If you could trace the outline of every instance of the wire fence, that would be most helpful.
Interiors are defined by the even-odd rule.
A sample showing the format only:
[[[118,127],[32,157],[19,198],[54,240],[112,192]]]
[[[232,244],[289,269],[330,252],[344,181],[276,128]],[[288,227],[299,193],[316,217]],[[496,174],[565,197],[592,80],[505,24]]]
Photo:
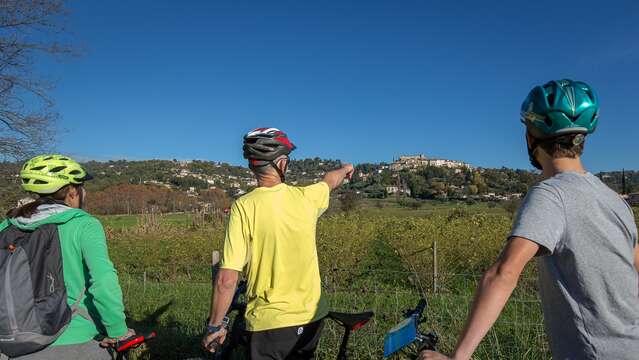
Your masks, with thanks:
[[[351,339],[351,359],[377,359],[382,357],[383,341],[384,334],[403,318],[404,311],[415,307],[420,298],[427,298],[429,305],[425,313],[426,322],[420,326],[423,331],[434,330],[440,335],[440,349],[445,352],[453,351],[458,334],[463,326],[473,300],[474,292],[481,275],[473,273],[452,274],[442,273],[444,277],[452,280],[434,287],[416,283],[407,286],[405,282],[397,286],[384,282],[376,283],[374,276],[366,284],[345,286],[325,285],[323,291],[332,310],[350,312],[375,311],[375,319]],[[150,313],[167,302],[173,304],[159,321],[170,334],[191,338],[185,344],[196,343],[204,320],[208,314],[211,291],[211,281],[181,279],[164,281],[154,281],[143,272],[136,274],[125,274],[122,278],[123,288],[127,306],[133,314],[138,316]],[[544,328],[540,302],[535,291],[524,290],[514,293],[504,311],[477,351],[475,359],[550,359],[548,346]],[[333,359],[340,340],[341,329],[327,322],[318,355],[320,359]],[[385,277],[390,273],[405,278],[417,277],[417,272],[390,271],[379,269],[370,272]],[[522,286],[533,288],[536,281],[535,277],[525,276],[519,281]],[[190,350],[187,345],[180,353],[188,354]],[[181,343],[172,345],[174,349],[186,346]],[[211,270],[203,267],[200,271]]]
[[[497,256],[510,226],[510,219],[459,214],[454,216],[384,220],[380,218],[334,216],[318,226],[318,251],[324,294],[332,310],[351,312],[371,310],[376,314],[371,322],[351,338],[350,359],[381,359],[384,334],[400,321],[405,310],[414,308],[420,298],[426,298],[429,304],[422,330],[435,330],[440,336],[440,350],[451,353],[468,314],[481,274]],[[130,230],[110,230],[110,251],[120,273],[127,307],[133,322],[142,325],[155,324],[160,327],[161,338],[156,349],[157,358],[179,359],[197,356],[203,323],[209,312],[211,292],[210,250],[222,247],[223,226],[198,226],[194,229],[177,226],[158,226],[158,221],[145,223]],[[537,293],[536,271],[533,265],[525,272],[505,309],[476,352],[475,359],[550,359],[540,302]],[[327,321],[317,357],[323,359],[335,358],[341,332],[333,323]]]

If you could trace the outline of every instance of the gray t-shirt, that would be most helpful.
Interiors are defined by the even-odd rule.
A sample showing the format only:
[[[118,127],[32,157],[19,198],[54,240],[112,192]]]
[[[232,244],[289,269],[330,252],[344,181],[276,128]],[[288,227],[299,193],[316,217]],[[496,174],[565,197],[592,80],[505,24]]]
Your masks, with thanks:
[[[540,245],[541,249],[538,255],[539,286],[547,333],[554,359],[639,359],[639,277],[634,264],[634,248],[637,243],[637,228],[631,208],[621,197],[590,173],[565,172],[545,180],[530,189],[518,213],[511,235],[528,239]]]

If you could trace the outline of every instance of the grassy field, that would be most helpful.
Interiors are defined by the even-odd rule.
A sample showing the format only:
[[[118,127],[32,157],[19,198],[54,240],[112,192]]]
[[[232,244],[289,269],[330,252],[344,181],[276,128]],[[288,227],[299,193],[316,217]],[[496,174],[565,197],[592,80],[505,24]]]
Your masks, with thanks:
[[[417,210],[400,207],[392,203],[381,205],[366,201],[357,212],[347,213],[334,209],[320,220],[318,227],[318,252],[325,293],[333,309],[347,311],[373,310],[376,314],[374,320],[352,338],[351,359],[378,359],[382,357],[383,335],[400,319],[403,311],[416,305],[418,299],[423,296],[429,300],[428,321],[421,327],[436,330],[440,335],[442,351],[450,351],[463,324],[479,277],[499,253],[511,224],[511,217],[502,209],[476,205],[451,206],[439,203],[427,203]],[[200,335],[208,310],[210,298],[210,252],[222,247],[225,219],[202,219],[190,214],[171,214],[158,216],[110,216],[102,218],[107,230],[111,255],[119,271],[131,324],[141,329],[154,328],[160,331],[160,340],[150,346],[152,358],[183,359],[198,356]],[[550,359],[543,329],[540,305],[537,298],[534,266],[530,266],[506,310],[477,353],[475,359]],[[330,321],[325,329],[318,353],[320,359],[334,358],[341,333]],[[437,277],[433,274],[434,244],[437,248]]]
[[[378,359],[382,357],[383,335],[399,320],[404,310],[414,307],[420,297],[428,298],[427,322],[422,325],[423,330],[435,329],[440,335],[440,348],[445,352],[451,350],[464,321],[479,277],[496,257],[504,243],[512,221],[511,214],[499,206],[489,206],[485,203],[469,205],[462,203],[423,202],[418,209],[402,206],[391,199],[362,201],[355,212],[342,213],[338,201],[318,223],[318,252],[325,294],[334,310],[351,311],[373,310],[376,315],[369,325],[357,332],[352,338],[350,359]],[[210,300],[210,252],[222,248],[225,219],[182,214],[101,216],[109,241],[110,254],[119,272],[125,299],[129,325],[139,330],[154,329],[159,330],[159,339],[151,344],[146,354],[153,359],[185,359],[200,356],[199,343]],[[475,354],[475,359],[550,359],[536,287],[536,268],[531,264],[502,315]],[[334,359],[342,330],[328,321],[324,330],[318,353],[318,359]],[[437,277],[434,273],[434,246],[437,246]],[[639,222],[639,208],[635,208],[635,216]],[[407,359],[407,356],[397,356],[393,359]]]
[[[371,214],[389,216],[411,216],[416,217],[425,216],[448,211],[458,208],[462,208],[469,213],[478,213],[496,215],[506,215],[507,213],[504,208],[494,203],[480,202],[470,205],[465,204],[464,202],[448,201],[437,201],[433,200],[415,201],[421,206],[417,209],[406,206],[399,205],[396,199],[390,198],[385,199],[365,199],[359,204],[358,208]]]
[[[385,199],[362,199],[358,206],[359,210],[373,215],[396,216],[404,216],[419,217],[452,210],[458,208],[462,208],[469,213],[479,213],[497,215],[506,215],[507,213],[503,207],[485,202],[479,202],[472,205],[467,205],[462,202],[458,202],[446,201],[446,202],[430,200],[420,201],[420,208],[416,209],[399,205],[396,199],[392,198]],[[122,229],[131,228],[137,226],[140,219],[140,215],[107,215],[99,217],[104,224],[114,229]],[[188,226],[192,221],[192,215],[187,213],[176,213],[172,214],[164,214],[160,215],[160,221],[164,224],[169,225]],[[332,207],[333,212],[338,212],[339,205],[339,201],[334,201]]]
[[[132,326],[142,329],[158,329],[161,340],[151,344],[151,358],[174,359],[184,359],[200,356],[199,345],[202,326],[208,312],[210,291],[210,285],[180,282],[172,283],[147,283],[146,288],[140,280],[123,279],[123,288]],[[383,352],[383,335],[400,320],[402,311],[414,307],[419,299],[418,291],[389,289],[365,290],[348,289],[343,291],[328,291],[327,296],[332,308],[336,310],[351,311],[373,310],[376,314],[374,319],[352,337],[350,348],[350,359],[381,359]],[[477,352],[475,359],[548,359],[545,337],[541,323],[539,304],[533,299],[518,299],[508,306],[503,316]],[[457,333],[463,324],[470,301],[470,294],[454,295],[447,293],[427,294],[429,302],[428,321],[422,325],[423,330],[434,329],[440,334],[441,348],[445,351],[450,351]],[[327,322],[318,352],[318,359],[334,359],[342,333],[340,328],[331,322]],[[158,316],[158,310],[165,312]],[[396,356],[402,360],[408,357]]]
[[[104,225],[114,229],[126,229],[134,227],[139,224],[140,216],[138,215],[108,215],[106,216],[98,216]],[[191,214],[181,213],[177,213],[173,214],[163,214],[159,216],[162,224],[167,225],[183,227],[188,225],[191,218]]]

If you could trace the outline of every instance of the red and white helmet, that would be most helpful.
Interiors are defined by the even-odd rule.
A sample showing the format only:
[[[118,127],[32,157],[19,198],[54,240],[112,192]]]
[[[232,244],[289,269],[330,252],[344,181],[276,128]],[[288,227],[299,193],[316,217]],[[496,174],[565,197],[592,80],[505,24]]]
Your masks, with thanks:
[[[276,128],[257,128],[247,133],[244,137],[244,146],[243,144],[244,158],[249,160],[251,164],[256,165],[264,163],[269,163],[284,155],[289,155],[296,147],[288,138],[284,132]]]

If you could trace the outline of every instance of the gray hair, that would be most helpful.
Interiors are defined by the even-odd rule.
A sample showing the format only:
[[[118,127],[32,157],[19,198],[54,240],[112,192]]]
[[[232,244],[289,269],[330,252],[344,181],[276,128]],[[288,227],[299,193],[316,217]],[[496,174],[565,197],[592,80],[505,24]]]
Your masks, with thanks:
[[[277,171],[274,169],[270,162],[265,162],[264,166],[261,164],[257,166],[252,166],[250,167],[256,176],[274,175],[278,175]],[[285,159],[289,162],[289,157],[285,155],[281,155],[283,156],[280,156],[271,162],[277,165],[280,160]]]

